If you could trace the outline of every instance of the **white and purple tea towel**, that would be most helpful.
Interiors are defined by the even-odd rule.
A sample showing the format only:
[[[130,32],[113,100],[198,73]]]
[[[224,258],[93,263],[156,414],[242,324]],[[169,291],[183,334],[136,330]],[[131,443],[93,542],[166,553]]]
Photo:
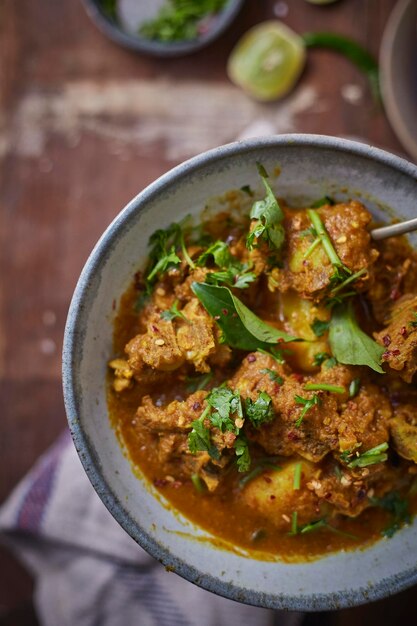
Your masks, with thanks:
[[[84,472],[68,432],[65,432],[19,484],[0,510],[0,539],[8,544],[33,574],[35,579],[35,606],[42,626],[300,626],[303,614],[278,612],[246,606],[220,597],[203,590],[167,571],[132,540],[112,517],[96,494]]]

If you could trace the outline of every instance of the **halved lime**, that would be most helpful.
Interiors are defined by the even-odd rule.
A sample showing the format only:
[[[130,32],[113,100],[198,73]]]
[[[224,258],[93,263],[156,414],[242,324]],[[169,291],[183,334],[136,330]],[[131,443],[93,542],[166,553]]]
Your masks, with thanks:
[[[302,38],[280,21],[272,20],[257,25],[244,34],[232,51],[228,60],[227,70],[230,80],[256,99],[263,101],[275,100],[286,95],[293,87],[297,81],[305,65],[305,46]]]

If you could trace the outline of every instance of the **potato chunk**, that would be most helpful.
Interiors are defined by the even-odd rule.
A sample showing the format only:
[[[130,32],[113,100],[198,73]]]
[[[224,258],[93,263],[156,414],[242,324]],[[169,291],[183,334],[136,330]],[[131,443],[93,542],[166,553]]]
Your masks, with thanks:
[[[292,513],[296,511],[298,518],[298,524],[303,525],[321,517],[325,512],[326,505],[320,502],[315,493],[306,487],[306,483],[314,479],[318,471],[314,464],[303,460],[301,464],[301,480],[300,489],[294,489],[294,478],[298,461],[292,461],[285,464],[282,470],[276,471],[271,470],[258,476],[248,483],[243,492],[243,498],[250,507],[255,509],[278,528],[284,530],[290,530]]]

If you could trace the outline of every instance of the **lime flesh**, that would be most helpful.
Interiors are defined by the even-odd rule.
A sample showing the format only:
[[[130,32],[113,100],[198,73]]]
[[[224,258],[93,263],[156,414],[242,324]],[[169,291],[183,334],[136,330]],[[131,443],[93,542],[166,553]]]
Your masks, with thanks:
[[[281,22],[275,20],[258,24],[243,35],[232,51],[228,61],[227,69],[230,80],[256,99],[262,101],[271,101],[282,97],[291,91],[298,79],[305,65],[305,48],[303,40],[293,31]]]

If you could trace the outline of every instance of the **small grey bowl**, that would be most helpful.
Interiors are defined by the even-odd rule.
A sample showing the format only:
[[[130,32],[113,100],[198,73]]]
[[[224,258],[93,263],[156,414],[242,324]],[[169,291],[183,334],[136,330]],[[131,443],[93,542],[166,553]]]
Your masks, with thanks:
[[[261,162],[271,173],[277,166],[282,171],[276,185],[278,193],[295,205],[311,202],[327,193],[341,200],[359,196],[378,219],[390,220],[394,215],[401,219],[414,217],[417,192],[417,167],[395,156],[367,145],[331,137],[308,135],[282,135],[230,144],[197,156],[168,172],[135,197],[110,225],[95,247],[81,274],[70,307],[65,334],[63,356],[63,380],[66,409],[71,432],[83,465],[97,493],[118,522],[143,548],[173,571],[204,588],[237,601],[264,607],[297,610],[328,610],[356,605],[393,594],[417,582],[415,550],[417,543],[417,520],[388,540],[384,539],[365,549],[329,554],[306,563],[287,563],[280,560],[259,561],[242,550],[228,551],[211,541],[208,533],[175,512],[143,477],[134,474],[109,421],[106,399],[107,360],[112,356],[112,323],[115,315],[113,300],[117,302],[130,283],[133,275],[145,260],[149,235],[157,228],[162,228],[190,213],[198,215],[209,198],[244,185],[259,186],[256,162]]]
[[[88,15],[102,33],[123,47],[157,57],[170,57],[183,56],[197,51],[207,46],[220,36],[231,24],[239,12],[245,0],[229,0],[224,9],[215,17],[215,22],[209,30],[197,38],[192,40],[173,42],[162,42],[148,39],[125,31],[121,26],[106,15],[101,6],[99,0],[82,0]]]

